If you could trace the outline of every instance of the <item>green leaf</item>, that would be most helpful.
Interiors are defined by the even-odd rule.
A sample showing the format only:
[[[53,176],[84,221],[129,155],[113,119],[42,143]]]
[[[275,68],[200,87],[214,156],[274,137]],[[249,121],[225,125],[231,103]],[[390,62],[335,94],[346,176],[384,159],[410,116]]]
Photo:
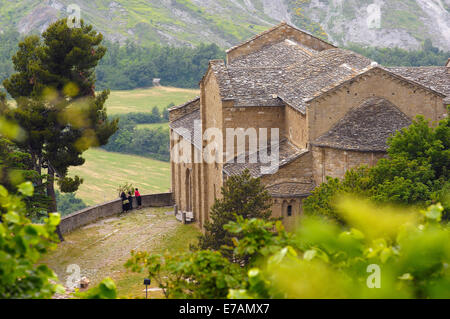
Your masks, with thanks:
[[[414,279],[414,278],[410,273],[406,273],[401,276],[397,278],[401,280],[406,280],[410,281]]]
[[[18,186],[18,191],[24,195],[29,197],[33,195],[34,191],[34,188],[32,183],[28,181],[23,183]]]
[[[50,213],[49,216],[48,220],[48,224],[51,226],[55,226],[59,225],[61,218],[59,213]]]
[[[316,250],[309,250],[305,252],[303,256],[304,260],[310,261],[316,256],[317,252]]]
[[[8,192],[4,186],[0,185],[0,196],[5,197],[9,196],[8,195]]]
[[[20,222],[20,215],[15,212],[11,211],[4,215],[4,219],[8,222],[15,224],[19,224]]]
[[[433,205],[427,209],[427,210],[425,213],[426,218],[439,222],[441,221],[442,215],[443,210],[444,210],[441,204],[436,204],[438,205]]]

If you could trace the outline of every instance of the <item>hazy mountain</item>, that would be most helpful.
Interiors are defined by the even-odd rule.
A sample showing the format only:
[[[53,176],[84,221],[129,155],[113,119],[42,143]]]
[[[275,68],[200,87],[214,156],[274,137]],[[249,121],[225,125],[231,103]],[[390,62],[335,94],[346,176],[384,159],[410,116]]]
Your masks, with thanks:
[[[113,1],[97,0],[0,0],[0,29],[13,27],[25,34],[43,30],[56,19],[68,15],[67,9],[70,4],[77,4],[81,10],[81,17],[92,24],[110,40],[123,42],[129,39],[141,44],[166,43],[177,45],[190,45],[202,42],[212,42],[224,47],[229,47],[283,20],[322,36],[326,33],[331,41],[339,45],[354,43],[374,46],[389,47],[418,48],[425,39],[430,38],[434,45],[446,50],[450,50],[450,0],[211,0],[117,0]]]

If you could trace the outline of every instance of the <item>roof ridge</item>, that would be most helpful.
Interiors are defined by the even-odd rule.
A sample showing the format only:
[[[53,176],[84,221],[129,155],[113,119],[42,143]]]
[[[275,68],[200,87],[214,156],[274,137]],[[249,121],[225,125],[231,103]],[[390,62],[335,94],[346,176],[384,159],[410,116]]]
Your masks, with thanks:
[[[189,116],[193,114],[195,112],[200,112],[200,109],[196,109],[192,111],[183,115],[175,120],[171,122],[169,122],[169,127],[172,127],[172,124],[184,119]]]
[[[390,70],[382,66],[378,65],[376,66],[369,66],[365,68],[360,70],[357,74],[353,74],[344,80],[336,83],[337,84],[330,87],[323,88],[326,90],[315,96],[304,101],[305,102],[310,102],[316,99],[341,87],[350,81],[356,78],[375,70],[380,70],[385,72],[392,76],[414,85],[418,86],[424,89],[445,97],[446,95],[421,83],[407,78]]]
[[[200,96],[198,96],[194,98],[193,99],[186,102],[182,104],[168,108],[168,110],[169,112],[175,110],[180,109],[178,108],[182,108],[193,102],[194,102],[200,99]]]
[[[232,51],[259,38],[281,27],[286,26],[306,34],[318,40],[330,45],[334,47],[337,47],[331,43],[324,40],[316,36],[305,30],[299,28],[290,24],[285,21],[281,21],[281,23],[277,25],[273,26],[273,27],[254,36],[248,40],[245,41],[226,50],[227,54]]]

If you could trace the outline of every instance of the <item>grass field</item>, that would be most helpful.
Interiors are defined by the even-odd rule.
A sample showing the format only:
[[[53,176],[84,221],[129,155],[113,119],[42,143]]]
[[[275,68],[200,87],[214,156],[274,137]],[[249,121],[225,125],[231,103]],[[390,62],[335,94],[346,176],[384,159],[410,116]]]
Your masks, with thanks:
[[[145,288],[142,283],[144,278],[149,276],[145,273],[133,273],[124,267],[125,262],[130,258],[130,251],[148,251],[153,253],[174,252],[188,251],[190,244],[196,243],[200,232],[195,225],[184,225],[177,221],[174,216],[166,214],[174,208],[151,208],[138,210],[122,215],[104,219],[65,235],[65,241],[59,244],[57,250],[45,255],[40,262],[46,264],[56,272],[61,283],[65,285],[68,276],[67,269],[68,265],[77,264],[80,268],[81,277],[86,276],[91,282],[90,287],[97,285],[103,278],[110,277],[115,281],[120,297],[137,298],[145,298]],[[149,293],[149,298],[163,298],[162,292],[157,290],[157,283],[153,281],[150,287],[154,289]]]
[[[174,88],[172,87],[152,87],[152,88],[121,91],[111,91],[110,95],[106,103],[107,112],[111,115],[118,114],[124,114],[134,112],[151,112],[151,110],[154,106],[158,106],[161,111],[168,105],[173,102],[176,105],[182,104],[190,100],[199,95],[199,90]]]
[[[109,152],[99,149],[91,149],[82,155],[86,160],[85,164],[79,167],[71,167],[69,171],[69,175],[77,175],[83,178],[84,182],[75,195],[89,205],[93,205],[118,198],[117,190],[118,184],[130,183],[139,188],[141,194],[160,193],[169,191],[171,181],[170,164],[166,162],[163,162],[139,156]]]
[[[139,124],[135,127],[138,129],[155,129],[159,128],[168,129],[169,127],[169,123],[155,123],[153,124]]]

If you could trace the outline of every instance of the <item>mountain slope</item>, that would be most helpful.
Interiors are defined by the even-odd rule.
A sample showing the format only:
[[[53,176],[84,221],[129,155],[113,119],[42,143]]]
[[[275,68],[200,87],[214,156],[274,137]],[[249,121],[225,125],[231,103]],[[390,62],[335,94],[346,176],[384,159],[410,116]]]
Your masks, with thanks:
[[[229,47],[266,29],[282,20],[289,22],[320,36],[328,35],[329,40],[339,45],[346,45],[350,43],[386,47],[419,48],[424,40],[430,38],[434,45],[446,50],[450,50],[450,0],[263,0],[116,0],[112,1],[100,0],[24,0],[18,1],[0,0],[0,29],[13,26],[24,34],[43,30],[55,19],[68,15],[66,7],[70,4],[78,4],[81,9],[81,17],[92,24],[110,40],[123,42],[129,39],[145,45],[152,43],[166,43],[176,45],[193,45],[203,42],[213,42],[222,47]],[[368,21],[373,14],[373,4],[380,8],[380,28],[369,28]]]

